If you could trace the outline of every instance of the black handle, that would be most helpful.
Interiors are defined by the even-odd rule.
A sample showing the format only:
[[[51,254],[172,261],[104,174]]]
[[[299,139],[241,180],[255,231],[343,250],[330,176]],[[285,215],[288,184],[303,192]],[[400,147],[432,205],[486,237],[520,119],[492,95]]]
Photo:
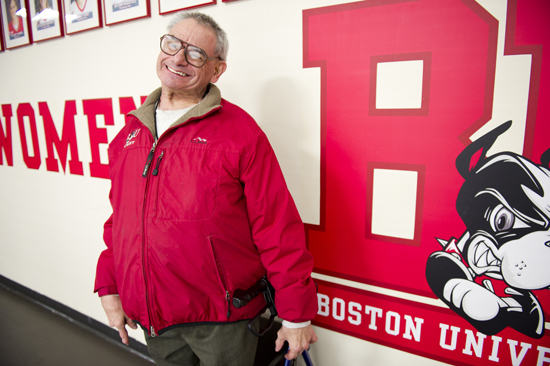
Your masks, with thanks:
[[[265,291],[267,288],[267,281],[264,277],[256,282],[253,286],[245,290],[239,289],[235,290],[233,296],[233,304],[236,308],[240,308],[248,303],[261,292]]]

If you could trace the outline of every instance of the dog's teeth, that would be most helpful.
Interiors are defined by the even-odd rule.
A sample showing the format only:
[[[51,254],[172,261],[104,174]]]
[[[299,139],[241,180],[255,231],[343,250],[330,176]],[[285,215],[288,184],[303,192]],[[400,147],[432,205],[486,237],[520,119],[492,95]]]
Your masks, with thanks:
[[[488,264],[488,252],[491,252],[488,250],[487,249],[479,259],[479,261],[475,264],[479,267],[486,267]]]
[[[485,245],[479,244],[476,249],[475,254],[475,261],[476,265],[477,265],[481,264],[479,263],[481,259],[486,253],[486,252],[490,250]]]
[[[491,266],[496,266],[500,265],[500,262],[492,252],[488,246],[483,243],[479,243],[475,250],[475,263],[476,267],[481,268]]]
[[[496,258],[492,252],[493,251],[488,250],[487,253],[487,260],[489,264],[489,265],[493,266],[494,265],[498,265],[499,263],[498,259]]]

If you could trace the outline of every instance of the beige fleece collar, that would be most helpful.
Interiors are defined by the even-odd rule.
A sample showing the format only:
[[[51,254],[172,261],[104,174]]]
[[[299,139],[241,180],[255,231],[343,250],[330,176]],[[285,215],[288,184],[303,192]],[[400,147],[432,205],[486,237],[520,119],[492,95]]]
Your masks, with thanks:
[[[203,116],[221,105],[221,91],[213,84],[209,84],[209,89],[202,101],[197,104],[170,126],[171,127],[182,124],[188,121],[189,119]],[[155,126],[155,111],[157,103],[161,95],[161,88],[158,88],[150,94],[142,105],[137,109],[129,113],[139,119],[144,125],[148,127],[154,137],[156,135]]]

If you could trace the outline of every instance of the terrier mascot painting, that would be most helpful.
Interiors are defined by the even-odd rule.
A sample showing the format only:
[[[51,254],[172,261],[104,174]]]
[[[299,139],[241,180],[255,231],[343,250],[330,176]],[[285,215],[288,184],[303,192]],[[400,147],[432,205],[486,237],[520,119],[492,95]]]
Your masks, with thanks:
[[[456,160],[456,168],[464,180],[456,201],[456,209],[467,229],[458,239],[438,240],[444,248],[431,254],[426,264],[426,278],[434,294],[479,331],[488,335],[497,334],[505,328],[510,327],[532,338],[542,338],[545,330],[544,312],[540,303],[533,291],[548,289],[550,284],[550,149],[542,154],[540,166],[515,153],[503,152],[487,157],[488,151],[500,135],[510,128],[512,121],[508,121],[467,146]]]

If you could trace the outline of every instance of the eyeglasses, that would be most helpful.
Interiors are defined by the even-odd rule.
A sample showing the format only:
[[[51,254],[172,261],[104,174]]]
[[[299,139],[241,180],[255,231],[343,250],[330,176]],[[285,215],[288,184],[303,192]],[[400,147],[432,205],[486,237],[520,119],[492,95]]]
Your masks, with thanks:
[[[160,45],[161,51],[168,55],[173,56],[177,54],[180,50],[184,49],[184,55],[187,62],[191,65],[198,68],[202,67],[208,60],[213,59],[222,59],[219,57],[208,57],[205,51],[200,48],[187,43],[171,35],[166,34],[161,37],[160,41]]]

